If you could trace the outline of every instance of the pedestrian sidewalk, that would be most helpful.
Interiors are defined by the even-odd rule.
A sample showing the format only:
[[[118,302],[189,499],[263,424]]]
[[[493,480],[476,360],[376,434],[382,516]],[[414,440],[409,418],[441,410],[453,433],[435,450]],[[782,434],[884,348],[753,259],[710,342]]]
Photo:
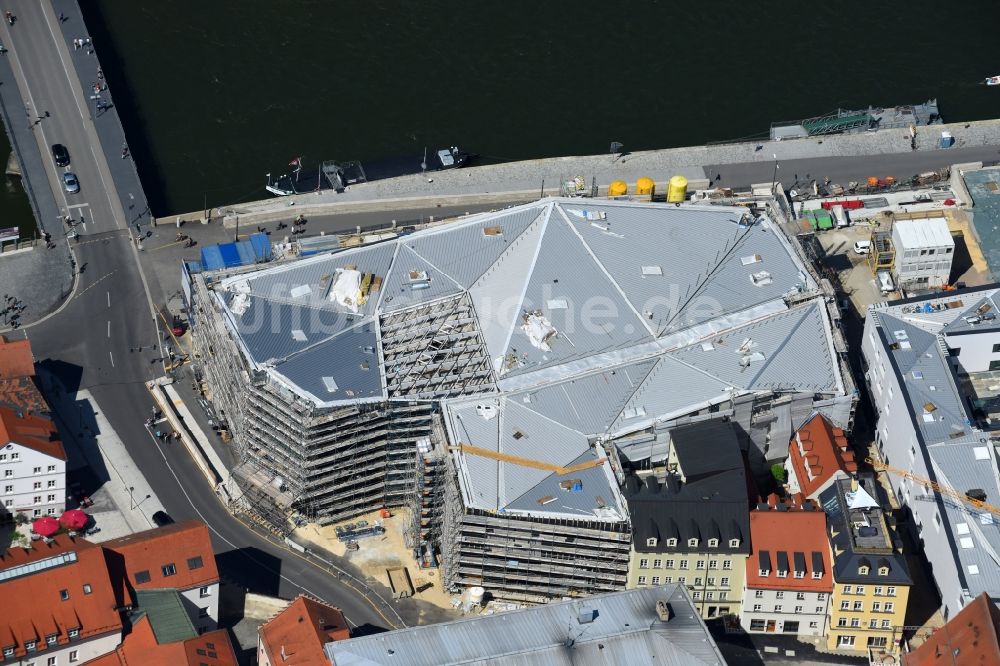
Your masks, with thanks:
[[[94,505],[85,510],[93,517],[99,532],[86,538],[91,541],[100,542],[153,528],[152,514],[162,509],[161,503],[92,395],[86,390],[68,393],[58,379],[43,370],[39,370],[38,376],[50,405],[67,454],[67,483],[72,488],[69,479],[75,479],[77,485],[82,485],[88,480],[100,486],[88,494]],[[68,492],[68,506],[75,506],[79,499]]]

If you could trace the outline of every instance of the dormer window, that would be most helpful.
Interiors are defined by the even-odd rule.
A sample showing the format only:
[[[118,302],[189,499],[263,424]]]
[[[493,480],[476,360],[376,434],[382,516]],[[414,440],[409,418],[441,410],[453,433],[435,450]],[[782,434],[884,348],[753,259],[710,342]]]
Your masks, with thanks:
[[[861,565],[858,569],[858,574],[861,575],[867,575],[869,574],[870,568],[866,565]]]
[[[716,538],[712,538],[708,540],[708,546],[711,548],[717,548],[719,544],[719,540]]]
[[[677,539],[675,538],[669,538],[667,541],[667,546],[670,547],[676,547],[677,545]]]
[[[799,579],[800,579],[804,578],[805,572],[803,571],[795,571],[794,574],[794,578]]]
[[[657,545],[658,539],[654,537],[649,537],[651,538],[647,538],[646,543],[647,547],[654,547]]]
[[[3,655],[5,658],[13,656],[15,651],[15,646],[5,646],[3,649]]]
[[[688,546],[691,547],[697,547],[698,543],[698,539],[696,538],[689,538],[687,542]]]
[[[780,578],[786,578],[788,573],[789,572],[785,571],[781,570],[777,571],[777,577]]]
[[[887,576],[889,573],[889,567],[885,566],[881,566],[878,571],[878,575],[883,576]]]
[[[57,640],[57,634],[51,634],[46,636],[46,642],[48,645],[52,645],[56,644]]]
[[[758,574],[762,577],[769,577],[770,571],[765,569],[760,569]]]
[[[821,579],[823,574],[819,571],[813,571],[812,574],[812,578],[815,579]]]
[[[32,640],[33,641],[26,641],[24,645],[25,646],[25,650],[29,652],[34,652],[36,649],[36,641]]]
[[[75,638],[79,637],[80,629],[78,628],[73,628],[69,629],[68,634],[69,638]]]
[[[735,538],[729,540],[729,546],[730,548],[734,548],[739,547],[740,541],[740,540]]]

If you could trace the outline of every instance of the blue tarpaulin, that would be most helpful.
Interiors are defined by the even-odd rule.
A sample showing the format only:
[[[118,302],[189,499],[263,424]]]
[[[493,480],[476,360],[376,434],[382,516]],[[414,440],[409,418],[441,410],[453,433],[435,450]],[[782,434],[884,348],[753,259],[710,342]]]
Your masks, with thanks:
[[[269,261],[271,257],[271,244],[267,234],[259,233],[251,236],[248,240],[227,243],[201,248],[201,263],[204,269],[208,271]]]

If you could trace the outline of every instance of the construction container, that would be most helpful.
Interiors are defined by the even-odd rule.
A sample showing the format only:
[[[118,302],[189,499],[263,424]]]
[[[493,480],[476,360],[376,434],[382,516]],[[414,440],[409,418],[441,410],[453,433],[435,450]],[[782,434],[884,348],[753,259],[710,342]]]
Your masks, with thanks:
[[[679,203],[685,201],[686,197],[686,190],[688,182],[685,176],[676,175],[671,177],[668,184],[667,201],[671,203]]]
[[[645,176],[638,178],[636,186],[636,195],[645,195],[652,196],[655,191],[655,182],[650,178]]]
[[[627,185],[624,181],[618,180],[614,180],[610,185],[608,189],[608,196],[613,197],[622,196],[627,194]]]

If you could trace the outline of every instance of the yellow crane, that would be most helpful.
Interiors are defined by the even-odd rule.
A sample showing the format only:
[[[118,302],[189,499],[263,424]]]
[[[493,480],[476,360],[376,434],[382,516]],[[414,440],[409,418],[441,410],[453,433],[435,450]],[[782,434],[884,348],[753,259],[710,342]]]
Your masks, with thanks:
[[[458,447],[451,447],[467,455],[472,455],[487,458],[520,466],[549,471],[561,475],[571,474],[602,465],[608,458],[600,458],[564,467],[528,458],[477,447],[466,443],[460,443]]]
[[[966,494],[940,484],[932,480],[912,473],[906,470],[889,465],[870,457],[865,460],[875,469],[888,472],[901,477],[909,479],[927,488],[940,495],[948,497],[978,509],[989,512],[995,515],[1000,515],[1000,507],[993,505],[981,500],[971,497]]]

